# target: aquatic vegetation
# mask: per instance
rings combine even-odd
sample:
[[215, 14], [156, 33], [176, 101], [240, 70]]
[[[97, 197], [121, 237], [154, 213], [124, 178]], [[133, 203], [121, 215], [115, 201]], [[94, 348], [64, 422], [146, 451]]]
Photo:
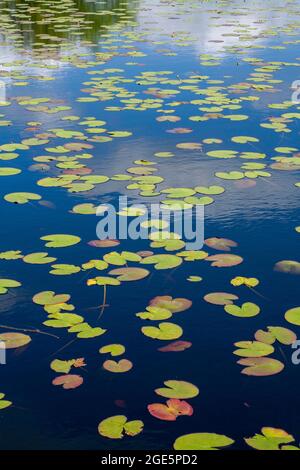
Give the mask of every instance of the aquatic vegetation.
[[191, 416], [193, 413], [193, 409], [191, 405], [187, 402], [183, 400], [173, 399], [168, 399], [166, 404], [156, 403], [148, 405], [148, 410], [151, 415], [159, 419], [169, 421], [176, 421], [177, 417], [182, 415]]
[[130, 436], [134, 436], [142, 432], [144, 424], [141, 420], [136, 420], [128, 421], [126, 416], [122, 415], [117, 415], [105, 419], [99, 423], [98, 430], [99, 434], [105, 437], [112, 439], [120, 439], [124, 437], [124, 435]]
[[[18, 433], [6, 426], [2, 445], [15, 448], [19, 434], [26, 437], [28, 425], [20, 409], [30, 409], [33, 425], [44, 431], [39, 446], [58, 446], [61, 438], [43, 410], [50, 410], [58, 427], [69, 423], [82, 434], [73, 440], [88, 448], [95, 446], [93, 432], [103, 448], [109, 448], [108, 439], [131, 441], [130, 446], [182, 450], [212, 450], [253, 448], [259, 450], [298, 450], [294, 437], [282, 429], [263, 427], [260, 434], [253, 435], [246, 408], [251, 408], [253, 420], [263, 422], [273, 414], [287, 430], [297, 409], [291, 390], [296, 368], [289, 366], [290, 356], [299, 335], [300, 309], [296, 295], [300, 271], [298, 214], [300, 155], [298, 132], [300, 114], [298, 82], [299, 68], [300, 0], [267, 3], [235, 0], [127, 2], [49, 1], [0, 1], [0, 166], [2, 214], [0, 264], [1, 324], [0, 338], [8, 358], [2, 384], [13, 401]], [[191, 225], [204, 210], [204, 225], [194, 227], [202, 242], [190, 247], [188, 237], [174, 225], [182, 217]], [[115, 224], [105, 239], [98, 238], [98, 226], [113, 207]], [[116, 229], [132, 222], [145, 238], [124, 235]], [[157, 203], [170, 217], [147, 219], [147, 209]], [[201, 406], [213, 406], [217, 412], [209, 413], [209, 429], [202, 423]], [[0, 409], [11, 414], [12, 403], [0, 392]], [[128, 207], [118, 207], [119, 196], [128, 197]], [[126, 409], [126, 415], [116, 415], [116, 402]], [[236, 435], [240, 420], [245, 428], [245, 435]], [[236, 410], [230, 421], [226, 412]], [[157, 397], [148, 399], [153, 389]], [[84, 413], [77, 412], [84, 402]], [[81, 429], [94, 430], [83, 435]]]
[[293, 445], [289, 445], [295, 441], [294, 437], [282, 429], [267, 427], [263, 427], [261, 430], [261, 434], [255, 434], [253, 437], [245, 438], [245, 442], [251, 447], [258, 450], [300, 450], [297, 446]]
[[220, 448], [226, 447], [234, 443], [234, 440], [226, 436], [218, 434], [210, 433], [193, 433], [184, 435], [176, 439], [174, 443], [174, 449], [177, 450], [220, 450]]

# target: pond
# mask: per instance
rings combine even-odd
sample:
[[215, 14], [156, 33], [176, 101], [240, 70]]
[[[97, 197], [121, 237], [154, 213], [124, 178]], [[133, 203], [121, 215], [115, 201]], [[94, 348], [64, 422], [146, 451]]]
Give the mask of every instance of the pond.
[[[300, 1], [161, 0], [103, 1], [92, 0], [0, 1], [0, 197], [1, 205], [0, 286], [0, 449], [170, 450], [174, 449], [296, 449], [300, 438], [300, 417], [296, 400], [300, 373], [297, 337], [299, 333], [300, 217], [299, 209], [300, 165], [299, 123], [300, 113]], [[164, 220], [138, 221], [160, 202], [165, 211], [195, 224], [199, 244], [193, 244]], [[154, 230], [145, 236], [122, 236], [108, 224], [108, 238], [99, 235], [108, 208], [111, 221]], [[127, 197], [128, 208], [119, 208], [120, 197]]]

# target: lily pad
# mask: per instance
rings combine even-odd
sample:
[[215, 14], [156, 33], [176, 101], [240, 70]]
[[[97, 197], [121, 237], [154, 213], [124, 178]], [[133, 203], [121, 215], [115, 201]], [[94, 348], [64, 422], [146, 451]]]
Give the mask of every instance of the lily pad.
[[277, 374], [281, 372], [284, 368], [284, 364], [278, 360], [272, 358], [262, 357], [257, 357], [255, 358], [249, 357], [241, 359], [236, 363], [246, 366], [240, 373], [250, 376], [269, 376]]
[[10, 288], [14, 288], [22, 286], [21, 285], [21, 283], [17, 281], [9, 279], [0, 279], [0, 295], [2, 294], [6, 294]]
[[231, 315], [239, 317], [249, 318], [258, 315], [260, 312], [260, 307], [255, 304], [250, 302], [246, 302], [241, 305], [241, 307], [240, 307], [236, 305], [225, 305], [224, 310]]
[[300, 326], [300, 307], [294, 307], [296, 308], [289, 309], [285, 314], [285, 319], [290, 323], [295, 325]]
[[242, 357], [255, 358], [267, 356], [273, 353], [274, 351], [274, 347], [270, 345], [261, 342], [255, 341], [241, 341], [234, 344], [234, 345], [240, 349], [234, 350], [234, 354]]
[[83, 384], [83, 379], [81, 376], [74, 374], [68, 374], [60, 376], [59, 376], [55, 378], [52, 382], [52, 384], [57, 386], [60, 385], [65, 389], [74, 389], [78, 387]]
[[33, 299], [33, 302], [39, 305], [52, 305], [63, 304], [69, 301], [70, 299], [70, 295], [68, 294], [62, 294], [56, 295], [54, 291], [44, 291], [34, 295]]
[[8, 333], [4, 333], [0, 334], [0, 341], [3, 341], [5, 344], [5, 348], [8, 349], [12, 349], [21, 347], [28, 344], [31, 340], [31, 337], [23, 333], [7, 332]]
[[132, 362], [126, 359], [121, 359], [120, 361], [106, 360], [103, 364], [103, 368], [108, 371], [115, 373], [120, 373], [127, 372], [132, 369], [133, 365]]
[[42, 199], [40, 195], [33, 193], [20, 192], [16, 193], [11, 193], [4, 196], [4, 199], [8, 202], [10, 202], [16, 204], [23, 204], [27, 203], [32, 200], [38, 200]]
[[54, 248], [58, 248], [71, 246], [77, 244], [81, 241], [81, 238], [77, 236], [72, 235], [60, 234], [57, 234], [53, 235], [49, 235], [41, 237], [41, 240], [48, 242], [44, 245], [47, 247]]
[[173, 298], [170, 296], [157, 296], [150, 301], [150, 306], [154, 306], [166, 309], [172, 312], [173, 313], [181, 312], [186, 310], [190, 308], [192, 304], [192, 301], [188, 299], [184, 298]]
[[100, 435], [111, 439], [120, 439], [124, 437], [124, 435], [135, 436], [142, 432], [143, 428], [143, 422], [139, 420], [128, 421], [126, 416], [122, 415], [116, 415], [105, 419], [99, 423], [98, 427], [98, 431]]
[[173, 340], [177, 339], [182, 336], [183, 332], [182, 328], [178, 325], [173, 323], [165, 322], [161, 322], [157, 327], [151, 326], [145, 326], [141, 328], [142, 333], [146, 336], [150, 338], [161, 340]]
[[165, 346], [158, 348], [158, 351], [163, 352], [181, 352], [185, 350], [190, 348], [192, 345], [192, 343], [187, 341], [183, 341], [179, 340], [180, 341], [175, 341]]
[[125, 351], [125, 347], [121, 344], [110, 344], [100, 348], [99, 351], [101, 354], [105, 354], [107, 353], [111, 355], [112, 356], [117, 356], [122, 355]]
[[237, 255], [229, 254], [218, 254], [214, 255], [211, 255], [204, 260], [208, 261], [212, 261], [211, 266], [222, 267], [230, 267], [235, 266], [242, 263], [243, 262], [243, 258]]
[[56, 261], [56, 258], [52, 257], [49, 257], [47, 252], [38, 252], [36, 253], [32, 253], [23, 257], [23, 261], [26, 263], [31, 264], [46, 264], [51, 263]]
[[129, 267], [125, 268], [120, 268], [109, 271], [108, 275], [115, 275], [119, 281], [135, 281], [143, 279], [149, 275], [149, 271], [148, 270], [136, 267]]
[[205, 244], [211, 248], [222, 251], [230, 251], [231, 249], [232, 248], [237, 246], [237, 243], [231, 240], [223, 238], [213, 237], [214, 238], [209, 238], [205, 240]]
[[262, 434], [256, 434], [252, 437], [248, 438], [245, 438], [245, 442], [251, 447], [257, 450], [280, 450], [280, 449], [284, 450], [284, 444], [288, 444], [295, 441], [294, 437], [285, 431], [281, 429], [268, 427], [264, 427], [260, 430]]
[[184, 399], [193, 398], [199, 394], [199, 390], [196, 386], [189, 382], [177, 380], [168, 380], [164, 382], [165, 388], [159, 388], [154, 391], [159, 395], [168, 398]]
[[156, 255], [150, 256], [145, 258], [140, 261], [141, 264], [154, 264], [155, 269], [159, 270], [166, 269], [172, 269], [178, 266], [182, 263], [182, 259], [181, 259], [175, 255], [163, 254], [159, 254], [161, 255]]
[[238, 297], [235, 295], [230, 293], [220, 292], [215, 292], [207, 294], [204, 296], [204, 300], [209, 303], [216, 305], [228, 305], [233, 304], [234, 300], [238, 300]]
[[166, 404], [158, 403], [154, 403], [147, 406], [148, 410], [151, 415], [158, 419], [166, 421], [175, 421], [178, 417], [183, 415], [187, 416], [191, 416], [193, 413], [193, 409], [191, 405], [187, 402], [182, 400], [174, 399], [168, 399]]
[[193, 433], [184, 435], [176, 439], [174, 443], [174, 450], [219, 450], [219, 448], [226, 447], [234, 443], [234, 440], [224, 435], [217, 434], [211, 433]]

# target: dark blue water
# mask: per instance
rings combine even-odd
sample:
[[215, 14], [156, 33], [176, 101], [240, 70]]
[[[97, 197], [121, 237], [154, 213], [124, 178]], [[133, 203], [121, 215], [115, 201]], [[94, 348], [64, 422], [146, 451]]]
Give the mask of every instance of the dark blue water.
[[[1, 25], [0, 63], [9, 106], [0, 107], [0, 111], [13, 125], [0, 128], [0, 145], [16, 142], [56, 128], [84, 131], [86, 127], [60, 118], [69, 115], [79, 116], [81, 121], [90, 116], [106, 121], [105, 129], [133, 132], [131, 136], [102, 143], [91, 142], [93, 159], [80, 160], [99, 175], [124, 174], [136, 159], [156, 161], [157, 174], [165, 179], [157, 188], [221, 185], [226, 189], [205, 210], [205, 238], [220, 237], [236, 241], [239, 245], [232, 252], [244, 258], [243, 264], [229, 268], [212, 268], [208, 262], [184, 262], [178, 269], [157, 271], [150, 265], [151, 276], [143, 280], [108, 288], [108, 307], [101, 318], [100, 327], [107, 329], [105, 335], [91, 339], [79, 339], [57, 352], [76, 337], [65, 329], [48, 328], [42, 324], [47, 318], [42, 308], [32, 302], [32, 295], [47, 290], [70, 294], [77, 313], [93, 326], [98, 326], [99, 305], [102, 301], [102, 287], [87, 287], [85, 272], [67, 276], [50, 275], [50, 265], [31, 265], [21, 261], [0, 261], [0, 277], [19, 280], [23, 286], [0, 297], [1, 324], [18, 328], [37, 329], [58, 335], [59, 339], [34, 333], [28, 346], [8, 351], [6, 365], [0, 365], [0, 389], [14, 405], [0, 412], [1, 449], [171, 449], [177, 436], [195, 432], [223, 433], [235, 440], [234, 449], [247, 448], [242, 439], [258, 433], [263, 426], [282, 428], [299, 439], [300, 416], [297, 401], [300, 368], [291, 363], [291, 346], [276, 347], [273, 356], [286, 365], [280, 374], [268, 377], [248, 377], [243, 375], [233, 353], [235, 341], [252, 340], [256, 330], [271, 325], [288, 327], [298, 334], [299, 327], [285, 322], [285, 311], [299, 305], [299, 276], [273, 272], [274, 264], [281, 260], [299, 261], [299, 234], [294, 229], [299, 223], [299, 189], [293, 185], [300, 180], [300, 169], [282, 171], [270, 168], [271, 157], [289, 155], [276, 152], [275, 147], [299, 147], [299, 123], [295, 117], [287, 123], [289, 133], [278, 132], [259, 126], [270, 118], [298, 111], [298, 103], [286, 109], [272, 109], [267, 105], [291, 100], [291, 83], [299, 78], [300, 2], [254, 2], [229, 2], [153, 1], [91, 6], [91, 12], [83, 17], [94, 22], [79, 41], [67, 28], [62, 38], [66, 47], [55, 49], [55, 58], [47, 59], [47, 43], [38, 35], [47, 34], [33, 15], [30, 35], [13, 15], [11, 21], [19, 35], [15, 40]], [[23, 254], [45, 251], [58, 259], [57, 263], [81, 264], [116, 249], [91, 248], [87, 243], [96, 238], [97, 216], [70, 213], [73, 206], [84, 202], [117, 204], [119, 195], [127, 195], [130, 202], [152, 203], [165, 197], [147, 198], [125, 188], [130, 182], [110, 181], [87, 192], [73, 194], [62, 188], [37, 186], [37, 181], [46, 176], [56, 176], [60, 171], [52, 162], [49, 172], [29, 171], [34, 157], [47, 154], [45, 148], [77, 141], [53, 137], [48, 144], [19, 151], [19, 159], [1, 162], [0, 166], [21, 168], [21, 175], [1, 177], [1, 251], [21, 250]], [[156, 350], [169, 342], [150, 339], [140, 333], [140, 327], [147, 324], [135, 316], [157, 295], [189, 298], [194, 303], [189, 310], [175, 314], [172, 320], [183, 328], [182, 340], [193, 342], [191, 348], [179, 353], [161, 353]], [[91, 72], [106, 69], [123, 69], [106, 75], [119, 76], [133, 81], [116, 84], [135, 94], [137, 99], [158, 98], [144, 93], [150, 88], [178, 90], [179, 94], [164, 98], [158, 109], [109, 111], [108, 106], [125, 106], [115, 92], [109, 101], [78, 102], [76, 98], [91, 96], [80, 90], [90, 88]], [[183, 380], [196, 384], [201, 393], [189, 401], [195, 410], [192, 417], [179, 417], [176, 422], [159, 421], [148, 413], [147, 404], [164, 401], [153, 392], [168, 379]], [[241, 109], [217, 111], [224, 114], [241, 114], [249, 116], [244, 122], [220, 118], [194, 123], [188, 117], [205, 114], [191, 101], [206, 98], [196, 90], [217, 86], [228, 98], [259, 97], [259, 101], [240, 101]], [[112, 441], [98, 435], [97, 426], [102, 419], [117, 414], [144, 421], [144, 432], [135, 437]], [[54, 358], [67, 359], [84, 356], [87, 366], [83, 369], [71, 369], [83, 377], [83, 384], [75, 390], [64, 390], [51, 384], [56, 375], [49, 365]], [[255, 302], [262, 312], [254, 318], [238, 318], [225, 313], [222, 306], [212, 305], [203, 300], [204, 294], [221, 291], [237, 293], [240, 302]], [[234, 182], [217, 179], [214, 172], [239, 170], [245, 162], [264, 163], [271, 178], [256, 178], [254, 187], [241, 187]], [[102, 363], [107, 357], [98, 353], [100, 346], [118, 342], [126, 346], [125, 357], [133, 362], [133, 369], [122, 375], [103, 370]], [[53, 114], [29, 111], [15, 101], [19, 96], [44, 97], [62, 101], [71, 110]], [[66, 248], [45, 248], [39, 237], [57, 233], [79, 235], [81, 244]], [[256, 160], [211, 158], [205, 152], [222, 149], [265, 153], [267, 158]], [[30, 204], [14, 205], [2, 200], [6, 194], [21, 191], [37, 193], [52, 204], [41, 205], [34, 201]], [[183, 83], [139, 85], [141, 72], [170, 71], [169, 78]], [[95, 60], [97, 51], [115, 53], [106, 64], [95, 64], [83, 69], [74, 65], [74, 53], [81, 54], [82, 65]], [[234, 288], [229, 281], [239, 275], [259, 278], [258, 294], [245, 287]], [[148, 240], [123, 240], [116, 250], [138, 251], [150, 249]], [[208, 138], [223, 139], [221, 144], [203, 144], [202, 150], [181, 150], [176, 145], [183, 142], [200, 142]], [[102, 9], [122, 12], [122, 16], [100, 24], [92, 14]], [[160, 109], [171, 110], [182, 119], [177, 122], [159, 122]], [[271, 93], [248, 87], [244, 93], [233, 88], [242, 83], [270, 85]], [[193, 90], [181, 88], [188, 85], [187, 79], [194, 75], [207, 76]], [[243, 135], [256, 137], [260, 142], [241, 144], [233, 143], [230, 138]], [[187, 134], [174, 134], [165, 132], [175, 127], [188, 127], [194, 132]], [[200, 54], [208, 54], [218, 59], [216, 66], [208, 66]], [[278, 71], [256, 71], [274, 62], [278, 63]], [[155, 158], [155, 152], [174, 152], [173, 158]], [[0, 15], [4, 15], [8, 3], [26, 4], [31, 2], [4, 2], [0, 3]], [[204, 277], [201, 283], [187, 282], [190, 274]], [[248, 81], [256, 73], [268, 73], [258, 82]], [[84, 2], [70, 2], [77, 11], [82, 11]], [[39, 121], [38, 130], [30, 130], [29, 121]], [[124, 55], [132, 50], [142, 53], [141, 57]], [[39, 81], [34, 75], [51, 77], [50, 81]], [[124, 400], [124, 408], [117, 407], [116, 400]], [[259, 65], [243, 59], [257, 58]], [[209, 254], [221, 253], [207, 247]], [[23, 86], [16, 86], [17, 81], [28, 82]], [[165, 253], [164, 249], [152, 249], [156, 253]], [[26, 79], [15, 78], [16, 71]], [[94, 271], [91, 277], [103, 274]]]

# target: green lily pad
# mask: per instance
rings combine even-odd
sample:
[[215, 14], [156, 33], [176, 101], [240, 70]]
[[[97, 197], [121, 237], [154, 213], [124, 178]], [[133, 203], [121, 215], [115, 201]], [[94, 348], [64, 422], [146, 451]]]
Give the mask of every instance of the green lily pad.
[[249, 357], [241, 359], [236, 363], [246, 366], [240, 373], [250, 376], [269, 376], [277, 374], [281, 372], [284, 368], [284, 364], [278, 360], [272, 358], [262, 357], [257, 357], [255, 358]]
[[10, 251], [1, 252], [0, 255], [0, 259], [7, 260], [14, 260], [23, 258], [23, 256], [20, 250], [8, 250]]
[[193, 302], [188, 299], [182, 298], [174, 298], [174, 299], [170, 296], [157, 296], [150, 301], [150, 306], [154, 306], [166, 309], [172, 312], [172, 313], [176, 313], [184, 311], [190, 308]]
[[55, 275], [69, 275], [77, 273], [81, 271], [81, 268], [77, 266], [69, 264], [56, 264], [51, 266], [50, 274]]
[[100, 435], [111, 439], [120, 439], [124, 437], [124, 435], [134, 436], [142, 432], [143, 428], [143, 422], [139, 420], [129, 421], [128, 423], [127, 417], [123, 415], [116, 415], [105, 419], [99, 423], [98, 427], [98, 431]]
[[51, 263], [56, 261], [56, 258], [52, 257], [49, 257], [47, 252], [38, 252], [36, 253], [32, 253], [23, 257], [23, 261], [26, 263], [31, 264], [46, 264]]
[[168, 380], [164, 382], [165, 388], [159, 388], [155, 390], [155, 393], [166, 398], [186, 399], [195, 397], [199, 394], [199, 390], [196, 386], [191, 383], [185, 381], [175, 380]]
[[100, 348], [99, 351], [101, 354], [105, 354], [107, 353], [111, 355], [112, 356], [117, 356], [122, 355], [125, 351], [125, 347], [121, 344], [110, 344]]
[[234, 345], [240, 349], [235, 350], [233, 354], [244, 357], [254, 358], [266, 356], [273, 353], [274, 351], [274, 347], [268, 344], [256, 341], [239, 341], [241, 342], [236, 342]]
[[85, 203], [83, 204], [79, 204], [73, 207], [72, 212], [77, 214], [94, 215], [96, 214], [97, 208], [94, 204], [89, 203]]
[[60, 234], [57, 234], [53, 235], [49, 235], [41, 237], [41, 240], [48, 242], [44, 245], [47, 247], [54, 248], [58, 248], [71, 246], [77, 244], [81, 241], [81, 238], [77, 236], [72, 235]]
[[111, 270], [108, 274], [110, 275], [117, 276], [118, 281], [135, 281], [143, 279], [149, 275], [149, 271], [145, 269], [136, 267], [126, 267], [124, 268], [120, 268]]
[[230, 180], [239, 180], [244, 178], [244, 174], [243, 172], [235, 171], [231, 171], [229, 172], [217, 172], [216, 171], [215, 176], [221, 179]]
[[23, 204], [27, 203], [32, 200], [40, 200], [41, 196], [37, 194], [33, 193], [20, 192], [18, 193], [11, 193], [4, 196], [4, 199], [8, 202], [14, 203], [17, 204]]
[[174, 450], [219, 450], [219, 448], [226, 447], [234, 443], [234, 440], [224, 435], [217, 434], [211, 433], [194, 433], [181, 436], [174, 441]]
[[64, 294], [56, 295], [55, 292], [51, 291], [44, 291], [34, 295], [33, 299], [33, 302], [39, 305], [52, 305], [63, 304], [69, 301], [71, 297], [70, 296], [69, 294]]
[[276, 271], [294, 275], [300, 275], [300, 262], [295, 261], [291, 260], [284, 260], [276, 263], [274, 267], [274, 271]]
[[98, 276], [93, 279], [91, 279], [87, 281], [88, 285], [98, 285], [103, 286], [108, 285], [117, 286], [121, 284], [119, 280], [106, 276]]
[[4, 167], [0, 168], [0, 176], [11, 176], [16, 175], [21, 173], [21, 169], [8, 167]]
[[65, 360], [54, 359], [50, 364], [51, 369], [55, 371], [55, 372], [68, 374], [70, 371], [75, 362], [75, 359], [71, 360], [63, 361]]
[[207, 294], [204, 296], [204, 300], [209, 303], [216, 305], [228, 305], [233, 304], [234, 300], [238, 300], [238, 297], [235, 295], [230, 293], [220, 292], [215, 292]]
[[155, 269], [159, 270], [164, 269], [170, 269], [174, 268], [178, 266], [182, 263], [182, 259], [181, 259], [175, 255], [163, 254], [159, 255], [148, 256], [140, 261], [141, 264], [154, 264]]
[[172, 317], [172, 313], [168, 310], [166, 308], [162, 308], [153, 306], [148, 306], [147, 308], [146, 306], [146, 311], [137, 313], [136, 316], [142, 319], [147, 320], [164, 320]]
[[182, 328], [178, 325], [173, 323], [165, 322], [161, 322], [157, 327], [151, 326], [146, 326], [141, 328], [142, 333], [146, 336], [154, 339], [163, 340], [173, 340], [177, 339], [182, 336], [183, 332]]
[[248, 318], [253, 317], [259, 314], [260, 312], [260, 308], [256, 304], [249, 302], [243, 303], [240, 307], [236, 305], [225, 305], [224, 310], [228, 313], [234, 316]]
[[12, 349], [21, 347], [28, 344], [30, 341], [31, 343], [31, 337], [25, 334], [21, 333], [11, 332], [6, 332], [8, 333], [4, 333], [0, 334], [0, 341], [3, 341], [5, 344], [5, 349]]
[[267, 344], [273, 344], [276, 340], [285, 345], [291, 345], [298, 339], [295, 333], [287, 328], [281, 327], [267, 326], [268, 331], [258, 330], [255, 334], [255, 339], [258, 341], [263, 342]]
[[14, 288], [22, 286], [21, 285], [21, 283], [17, 281], [9, 279], [0, 279], [0, 294], [3, 294], [7, 293], [10, 288]]
[[142, 259], [141, 258], [138, 254], [123, 251], [122, 253], [115, 252], [111, 252], [104, 255], [103, 258], [108, 264], [116, 265], [118, 266], [122, 266], [127, 264], [127, 261], [138, 262]]

